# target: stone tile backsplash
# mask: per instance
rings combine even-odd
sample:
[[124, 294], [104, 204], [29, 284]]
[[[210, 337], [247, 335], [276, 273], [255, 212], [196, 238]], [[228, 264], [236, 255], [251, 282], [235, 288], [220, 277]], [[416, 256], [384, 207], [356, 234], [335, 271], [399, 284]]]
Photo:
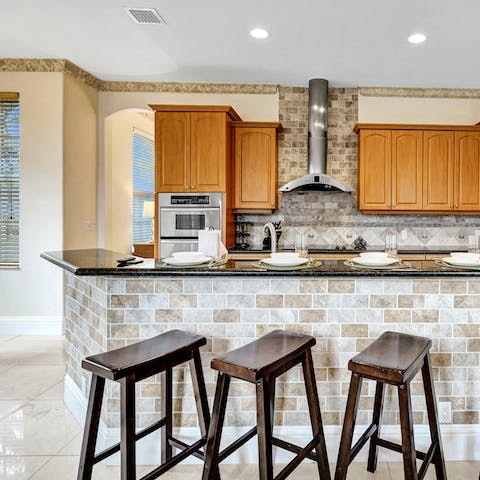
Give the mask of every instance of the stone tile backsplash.
[[[78, 386], [88, 385], [88, 376], [80, 364], [85, 356], [124, 346], [175, 328], [207, 336], [207, 345], [201, 350], [208, 394], [211, 402], [215, 389], [215, 373], [210, 367], [211, 357], [240, 346], [277, 328], [314, 335], [317, 340], [313, 355], [324, 424], [341, 426], [349, 382], [348, 360], [388, 329], [432, 338], [433, 371], [438, 401], [452, 402], [453, 424], [474, 424], [480, 422], [480, 324], [480, 281], [476, 279], [417, 279], [267, 278], [248, 278], [236, 279], [191, 277], [185, 280], [166, 277], [144, 280], [97, 277], [79, 277], [66, 273], [66, 343], [67, 373]], [[278, 378], [275, 422], [279, 425], [303, 425], [309, 422], [300, 368]], [[255, 424], [254, 385], [232, 381], [226, 424], [236, 426]], [[197, 422], [189, 373], [183, 365], [174, 371], [175, 425], [195, 426]], [[137, 421], [140, 429], [158, 418], [160, 390], [159, 375], [141, 382], [137, 404]], [[108, 427], [119, 427], [118, 385], [108, 381], [103, 419]], [[416, 422], [427, 422], [420, 378], [413, 380], [413, 402]], [[357, 423], [366, 424], [370, 421], [375, 384], [366, 385], [366, 395], [362, 400]], [[399, 423], [394, 391], [389, 388], [385, 402], [384, 424]]]
[[[399, 245], [418, 246], [466, 246], [468, 237], [480, 228], [480, 218], [476, 216], [366, 215], [359, 212], [357, 194], [322, 192], [279, 193], [279, 209], [273, 214], [241, 214], [238, 219], [253, 222], [251, 245], [261, 245], [264, 237], [263, 224], [272, 220], [282, 220], [283, 232], [280, 245], [292, 245], [296, 236], [301, 233], [307, 233], [309, 243], [315, 245], [351, 245], [357, 236], [362, 236], [371, 247], [383, 247], [386, 232], [399, 232], [406, 229], [407, 239], [399, 239]], [[358, 166], [357, 136], [352, 129], [358, 118], [358, 88], [330, 88], [329, 93], [328, 160], [327, 165], [328, 173], [357, 188]], [[279, 186], [293, 179], [304, 175], [307, 171], [307, 115], [308, 89], [301, 87], [281, 87], [279, 89], [279, 119], [285, 129], [279, 138]]]

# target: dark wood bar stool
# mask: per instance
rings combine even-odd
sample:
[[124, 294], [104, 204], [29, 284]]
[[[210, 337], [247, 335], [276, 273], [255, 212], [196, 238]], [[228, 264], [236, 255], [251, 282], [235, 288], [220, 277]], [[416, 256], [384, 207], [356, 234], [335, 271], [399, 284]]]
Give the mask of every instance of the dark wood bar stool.
[[[376, 471], [378, 447], [383, 447], [403, 454], [404, 476], [406, 480], [422, 480], [430, 463], [434, 463], [437, 480], [447, 480], [438, 419], [429, 351], [431, 346], [431, 340], [427, 338], [392, 332], [385, 332], [372, 344], [350, 360], [348, 367], [352, 373], [335, 476], [335, 480], [345, 480], [348, 466], [364, 445], [370, 438], [370, 443], [367, 470], [372, 473]], [[431, 437], [431, 445], [426, 454], [415, 449], [410, 382], [421, 368]], [[379, 438], [384, 395], [385, 384], [395, 385], [398, 389], [402, 444], [398, 444]], [[351, 449], [351, 446], [363, 378], [377, 380], [372, 423]], [[424, 460], [420, 469], [417, 473], [416, 458]]]
[[[136, 480], [136, 441], [161, 428], [161, 465], [142, 478], [142, 480], [153, 480], [167, 471], [191, 454], [204, 460], [204, 453], [200, 449], [205, 445], [210, 418], [201, 362], [199, 348], [207, 343], [204, 337], [178, 330], [173, 330], [147, 340], [125, 347], [85, 358], [82, 363], [83, 368], [92, 372], [91, 386], [77, 480], [91, 480], [93, 466], [116, 452], [121, 451], [121, 480]], [[202, 438], [192, 445], [188, 445], [172, 437], [172, 367], [189, 361]], [[121, 442], [97, 454], [95, 450], [105, 382], [106, 378], [120, 383]], [[161, 419], [152, 425], [138, 432], [135, 429], [135, 383], [161, 372]], [[178, 448], [181, 452], [172, 457], [172, 447]]]
[[[209, 429], [203, 474], [203, 480], [213, 480], [218, 470], [218, 464], [258, 433], [259, 464], [260, 480], [273, 480], [272, 444], [297, 454], [294, 458], [274, 479], [283, 480], [306, 458], [316, 461], [321, 480], [330, 480], [330, 475], [320, 409], [318, 398], [311, 352], [311, 348], [316, 342], [315, 337], [276, 330], [242, 347], [214, 358], [211, 367], [219, 371], [216, 390], [211, 424]], [[303, 448], [273, 437], [274, 400], [275, 396], [275, 379], [299, 363], [302, 364], [312, 429], [314, 438]], [[256, 384], [257, 425], [221, 452], [219, 451], [229, 387], [232, 377]]]

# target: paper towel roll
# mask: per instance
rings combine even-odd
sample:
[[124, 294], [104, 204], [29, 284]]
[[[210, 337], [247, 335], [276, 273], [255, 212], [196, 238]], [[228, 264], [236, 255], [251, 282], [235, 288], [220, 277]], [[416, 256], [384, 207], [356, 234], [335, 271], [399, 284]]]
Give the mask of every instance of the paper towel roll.
[[215, 258], [219, 258], [226, 254], [226, 250], [221, 241], [221, 230], [210, 230], [206, 229], [198, 232], [198, 251], [203, 252], [207, 256]]

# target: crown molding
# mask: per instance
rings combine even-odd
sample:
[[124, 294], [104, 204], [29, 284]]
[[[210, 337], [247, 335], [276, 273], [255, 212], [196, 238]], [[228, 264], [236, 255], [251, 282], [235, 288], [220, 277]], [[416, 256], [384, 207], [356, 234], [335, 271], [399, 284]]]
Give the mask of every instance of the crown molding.
[[363, 86], [359, 88], [359, 95], [373, 97], [395, 97], [418, 98], [448, 98], [469, 99], [480, 98], [480, 89], [450, 88], [425, 88], [403, 87], [373, 87]]

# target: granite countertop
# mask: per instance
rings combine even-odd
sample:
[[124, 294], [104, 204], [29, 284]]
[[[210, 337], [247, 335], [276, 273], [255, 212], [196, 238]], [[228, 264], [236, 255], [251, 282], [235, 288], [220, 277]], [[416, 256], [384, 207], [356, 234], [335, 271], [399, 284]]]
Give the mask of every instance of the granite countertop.
[[433, 277], [480, 277], [480, 270], [473, 270], [446, 268], [438, 265], [433, 261], [427, 260], [406, 262], [413, 267], [409, 269], [381, 270], [352, 268], [344, 263], [343, 259], [326, 260], [322, 261], [322, 265], [316, 268], [288, 271], [273, 271], [254, 268], [252, 260], [230, 260], [224, 265], [212, 268], [200, 268], [178, 269], [161, 267], [154, 259], [145, 259], [142, 263], [125, 267], [117, 267], [117, 260], [125, 257], [125, 254], [102, 249], [88, 249], [84, 250], [71, 250], [42, 253], [41, 257], [62, 268], [76, 275], [83, 276], [176, 276], [180, 277], [199, 276], [298, 276], [309, 277], [322, 276], [353, 277]]

